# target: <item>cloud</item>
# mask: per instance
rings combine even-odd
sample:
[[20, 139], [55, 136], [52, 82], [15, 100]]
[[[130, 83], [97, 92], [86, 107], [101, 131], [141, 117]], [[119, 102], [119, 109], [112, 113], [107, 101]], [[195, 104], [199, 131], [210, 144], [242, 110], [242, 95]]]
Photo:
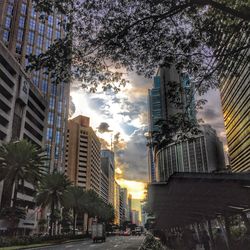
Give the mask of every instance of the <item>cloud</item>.
[[129, 180], [133, 180], [142, 181], [144, 182], [148, 180], [148, 174], [147, 157], [146, 138], [144, 137], [144, 133], [146, 132], [145, 128], [141, 128], [137, 130], [131, 135], [131, 137], [130, 141], [128, 141], [125, 148], [118, 151], [116, 155], [117, 155], [117, 163], [116, 161], [117, 166], [121, 169], [123, 178]]
[[71, 118], [74, 114], [76, 110], [76, 107], [73, 101], [72, 100], [72, 96], [70, 96], [69, 103], [69, 118]]
[[104, 122], [103, 122], [101, 123], [100, 124], [97, 128], [98, 130], [98, 132], [103, 133], [108, 133], [113, 131], [108, 128], [110, 127], [108, 123]]

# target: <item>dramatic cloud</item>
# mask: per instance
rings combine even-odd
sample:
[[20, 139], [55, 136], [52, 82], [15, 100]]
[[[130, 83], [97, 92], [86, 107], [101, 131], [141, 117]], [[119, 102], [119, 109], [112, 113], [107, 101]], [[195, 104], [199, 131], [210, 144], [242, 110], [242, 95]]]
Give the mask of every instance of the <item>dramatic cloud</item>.
[[113, 131], [108, 128], [110, 127], [108, 123], [104, 122], [103, 122], [101, 123], [100, 124], [97, 128], [99, 133], [108, 133]]
[[69, 104], [69, 118], [71, 118], [74, 114], [76, 110], [76, 107], [73, 101], [72, 102], [72, 98], [70, 95]]

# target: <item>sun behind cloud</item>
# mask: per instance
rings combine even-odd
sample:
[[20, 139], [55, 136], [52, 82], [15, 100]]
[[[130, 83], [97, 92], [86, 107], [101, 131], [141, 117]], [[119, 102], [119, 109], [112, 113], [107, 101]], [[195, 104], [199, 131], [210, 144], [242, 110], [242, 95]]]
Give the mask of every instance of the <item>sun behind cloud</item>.
[[129, 194], [131, 194], [133, 199], [143, 200], [145, 197], [146, 185], [148, 185], [144, 182], [134, 181], [122, 179], [117, 179], [118, 184], [123, 188], [127, 188]]

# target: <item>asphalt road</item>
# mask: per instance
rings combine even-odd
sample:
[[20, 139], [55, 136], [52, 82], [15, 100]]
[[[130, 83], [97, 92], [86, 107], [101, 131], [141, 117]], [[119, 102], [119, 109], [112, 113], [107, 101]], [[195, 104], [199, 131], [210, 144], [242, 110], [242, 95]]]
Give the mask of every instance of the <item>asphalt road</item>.
[[113, 237], [108, 237], [104, 243], [93, 243], [92, 240], [78, 241], [59, 245], [55, 245], [47, 247], [40, 248], [36, 248], [36, 250], [64, 250], [62, 249], [69, 250], [138, 250], [139, 246], [143, 243], [144, 236], [111, 236]]

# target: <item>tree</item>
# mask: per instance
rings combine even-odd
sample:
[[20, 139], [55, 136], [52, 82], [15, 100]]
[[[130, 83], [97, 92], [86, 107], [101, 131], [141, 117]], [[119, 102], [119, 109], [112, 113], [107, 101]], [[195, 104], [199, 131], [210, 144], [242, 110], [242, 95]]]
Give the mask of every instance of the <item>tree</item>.
[[[249, 39], [250, 4], [248, 0], [239, 1], [235, 0], [146, 0], [120, 0], [116, 1], [110, 0], [96, 0], [76, 1], [70, 0], [56, 1], [44, 0], [46, 1], [34, 0], [37, 10], [42, 11], [48, 14], [54, 11], [58, 11], [68, 16], [68, 21], [61, 23], [68, 33], [64, 39], [57, 40], [46, 53], [32, 57], [32, 68], [38, 69], [42, 67], [46, 67], [55, 74], [71, 77], [82, 81], [84, 87], [89, 87], [92, 92], [101, 84], [104, 90], [111, 88], [118, 90], [120, 85], [126, 84], [126, 79], [121, 72], [134, 70], [138, 73], [150, 77], [154, 74], [159, 65], [168, 66], [174, 62], [178, 69], [187, 71], [191, 75], [199, 93], [204, 93], [210, 88], [218, 87], [217, 75], [222, 74], [229, 65], [235, 62], [235, 58], [241, 57], [247, 61], [246, 51], [250, 48]], [[72, 71], [68, 71], [65, 63], [72, 65]], [[72, 47], [69, 50], [69, 43]], [[63, 74], [62, 69], [66, 70]]]
[[69, 209], [71, 209], [73, 213], [73, 233], [75, 236], [76, 223], [77, 219], [77, 215], [80, 213], [84, 213], [86, 209], [85, 210], [86, 195], [85, 190], [84, 192], [83, 188], [74, 186], [70, 186], [66, 191], [64, 194], [63, 200], [63, 204], [64, 208]]
[[65, 196], [65, 190], [71, 185], [70, 181], [66, 178], [64, 174], [62, 173], [54, 172], [56, 173], [51, 173], [47, 175], [42, 179], [40, 185], [39, 183], [36, 199], [37, 204], [43, 208], [44, 208], [49, 205], [50, 209], [50, 224], [49, 235], [52, 235], [55, 222], [56, 222], [56, 209], [58, 209], [63, 202], [64, 194]]
[[[0, 147], [0, 181], [4, 181], [3, 193], [2, 200], [1, 204], [2, 208], [1, 214], [6, 214], [5, 218], [11, 219], [17, 223], [20, 218], [25, 218], [23, 209], [21, 207], [20, 203], [18, 203], [17, 193], [22, 191], [24, 188], [25, 181], [35, 186], [44, 174], [44, 170], [47, 159], [44, 153], [43, 149], [39, 149], [32, 143], [25, 140], [20, 140], [22, 141], [11, 142], [4, 144]], [[7, 217], [7, 214], [12, 215]]]

